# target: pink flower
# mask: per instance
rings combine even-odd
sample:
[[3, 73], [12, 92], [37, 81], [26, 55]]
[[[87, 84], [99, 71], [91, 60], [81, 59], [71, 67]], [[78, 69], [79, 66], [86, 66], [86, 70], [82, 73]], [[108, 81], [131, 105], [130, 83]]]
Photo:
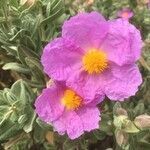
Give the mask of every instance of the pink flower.
[[147, 4], [148, 9], [150, 9], [150, 0], [149, 0]]
[[133, 17], [134, 14], [133, 13], [129, 8], [123, 8], [122, 10], [118, 11], [117, 16], [122, 18], [125, 19], [131, 19], [129, 18]]
[[139, 59], [141, 51], [142, 42], [140, 33], [138, 29], [137, 29], [125, 19], [118, 19], [106, 21], [102, 15], [96, 12], [89, 13], [81, 13], [73, 17], [69, 20], [65, 22], [62, 28], [62, 37], [56, 39], [49, 43], [44, 49], [42, 56], [41, 61], [44, 67], [44, 70], [52, 79], [60, 81], [65, 81], [68, 86], [79, 94], [88, 103], [100, 95], [105, 95], [113, 100], [121, 100], [135, 94], [138, 89], [138, 86], [142, 83], [141, 75], [138, 68], [135, 63]]
[[42, 94], [38, 97], [35, 103], [36, 111], [39, 117], [44, 121], [52, 125], [57, 132], [62, 135], [66, 133], [67, 131], [68, 136], [72, 139], [78, 138], [78, 137], [84, 133], [84, 131], [88, 131], [88, 132], [94, 129], [99, 128], [100, 114], [99, 109], [95, 106], [101, 101], [102, 101], [103, 97], [96, 99], [93, 100], [92, 103], [86, 104], [83, 98], [82, 98], [75, 92], [69, 88], [68, 88], [61, 83], [57, 83], [52, 85], [52, 86], [48, 88], [43, 90]]

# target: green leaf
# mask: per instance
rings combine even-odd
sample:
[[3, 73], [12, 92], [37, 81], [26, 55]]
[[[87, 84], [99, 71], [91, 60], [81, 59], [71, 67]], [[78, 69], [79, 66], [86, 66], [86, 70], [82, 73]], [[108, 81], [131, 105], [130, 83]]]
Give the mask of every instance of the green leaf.
[[62, 1], [63, 0], [54, 0], [50, 2], [49, 2], [47, 6], [46, 11], [47, 18], [46, 18], [42, 21], [40, 25], [42, 26], [50, 23], [61, 16], [62, 15], [64, 11], [64, 7]]
[[102, 114], [101, 117], [100, 127], [99, 130], [104, 131], [106, 134], [111, 135], [112, 135], [113, 130], [113, 126], [112, 119], [108, 114]]
[[29, 74], [30, 72], [30, 70], [24, 66], [24, 65], [13, 62], [9, 63], [6, 63], [2, 68], [5, 70], [12, 70], [22, 73]]
[[46, 12], [46, 16], [49, 16], [51, 11], [51, 4], [52, 2], [51, 1], [47, 3]]
[[[39, 26], [43, 18], [41, 14], [38, 14], [36, 18], [33, 30], [31, 34], [31, 38], [35, 38], [33, 37], [37, 35], [36, 34], [39, 30]], [[42, 41], [38, 40], [39, 43]], [[36, 44], [37, 44], [37, 43], [36, 42]]]
[[123, 132], [124, 131], [128, 133], [138, 133], [140, 130], [136, 127], [132, 121], [127, 121], [125, 125], [124, 126]]
[[74, 150], [78, 147], [79, 143], [79, 141], [77, 140], [72, 140], [74, 141], [67, 139], [64, 143], [63, 145], [63, 149], [68, 150]]
[[99, 130], [95, 130], [97, 131], [93, 131], [93, 133], [96, 139], [98, 140], [102, 140], [106, 137], [106, 133]]
[[45, 129], [51, 131], [53, 130], [52, 126], [44, 122], [38, 118], [37, 117], [36, 121], [39, 126], [43, 129]]
[[0, 8], [1, 8], [7, 5], [8, 0], [0, 0]]
[[17, 101], [17, 98], [14, 94], [10, 93], [11, 92], [5, 89], [3, 93], [3, 97], [4, 97], [6, 101], [8, 101], [9, 104], [12, 105]]
[[145, 107], [143, 103], [139, 103], [134, 109], [134, 113], [136, 117], [137, 116], [143, 114], [145, 110]]
[[55, 13], [56, 12], [58, 12], [56, 11], [63, 7], [63, 5], [62, 0], [53, 0], [47, 4], [46, 13], [47, 16], [49, 16]]
[[26, 114], [22, 115], [18, 118], [18, 123], [22, 125], [23, 127], [25, 123], [28, 119]]
[[3, 94], [3, 91], [0, 91], [0, 105], [8, 105], [9, 104], [7, 100], [5, 98]]
[[34, 128], [34, 138], [36, 141], [37, 142], [44, 142], [46, 133], [46, 130], [45, 130], [36, 124]]
[[9, 46], [9, 43], [8, 45], [4, 43], [6, 45], [0, 46], [7, 51], [9, 53], [14, 56], [17, 56], [17, 50], [15, 46]]
[[27, 133], [31, 132], [33, 128], [34, 122], [36, 118], [36, 114], [30, 105], [26, 105], [25, 111], [28, 119], [25, 124], [23, 128], [23, 130]]
[[29, 85], [32, 87], [37, 87], [35, 88], [41, 89], [45, 88], [45, 84], [41, 83], [36, 82], [38, 81], [33, 81], [26, 79], [24, 79], [28, 84]]
[[40, 84], [40, 83], [45, 84], [45, 75], [44, 77], [42, 66], [39, 62], [40, 61], [33, 57], [28, 57], [25, 59], [27, 64], [30, 68], [32, 72], [33, 76], [34, 77], [36, 82]]
[[35, 51], [36, 47], [33, 40], [32, 40], [30, 36], [25, 35], [21, 38], [20, 39], [20, 43], [22, 46], [23, 44], [25, 48], [23, 49], [27, 49], [28, 46], [28, 49], [32, 49], [30, 51], [30, 55], [32, 53], [33, 54], [34, 53], [34, 56], [38, 57], [36, 53], [33, 52]]
[[24, 45], [19, 45], [21, 46], [18, 46], [18, 56], [21, 62], [25, 65], [27, 65], [25, 59], [27, 57], [33, 57], [38, 59], [39, 57], [35, 52], [27, 47], [22, 46]]
[[12, 86], [10, 92], [14, 94], [17, 98], [18, 100], [22, 101], [22, 104], [26, 105], [28, 103], [34, 102], [32, 101], [35, 99], [35, 95], [32, 90], [28, 85], [27, 83], [22, 80], [19, 80], [15, 82]]
[[5, 114], [9, 111], [9, 106], [7, 105], [0, 105], [0, 122], [3, 120], [5, 119], [3, 119]]
[[10, 2], [9, 2], [11, 6], [16, 7], [17, 9], [18, 5], [18, 0], [10, 0]]
[[19, 125], [16, 123], [12, 122], [8, 120], [6, 121], [5, 122], [1, 127], [0, 125], [0, 141], [7, 140], [12, 137], [19, 133], [20, 133], [21, 130], [20, 129]]
[[8, 40], [13, 41], [14, 41], [19, 38], [23, 36], [26, 32], [26, 30], [24, 29], [22, 29], [16, 33], [13, 37]]
[[59, 17], [63, 14], [64, 10], [63, 8], [60, 9], [56, 11], [58, 12], [56, 12], [52, 15], [43, 20], [40, 25], [42, 26], [43, 25], [49, 24], [50, 23], [55, 20], [55, 19]]

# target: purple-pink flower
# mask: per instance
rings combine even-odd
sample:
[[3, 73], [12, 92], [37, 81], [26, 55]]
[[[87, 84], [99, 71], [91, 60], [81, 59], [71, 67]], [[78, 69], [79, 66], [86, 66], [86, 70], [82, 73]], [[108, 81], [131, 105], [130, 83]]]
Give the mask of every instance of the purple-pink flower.
[[147, 4], [148, 9], [150, 9], [150, 0], [149, 0]]
[[122, 101], [125, 97], [126, 98], [135, 94], [138, 88], [142, 81], [141, 75], [137, 66], [135, 63], [140, 57], [142, 43], [141, 38], [140, 31], [133, 25], [129, 23], [127, 19], [117, 19], [106, 21], [104, 17], [97, 12], [93, 12], [89, 13], [81, 13], [73, 17], [69, 20], [65, 22], [62, 28], [62, 36], [54, 40], [47, 45], [44, 49], [42, 56], [41, 61], [44, 67], [44, 71], [53, 79], [59, 81], [65, 81], [66, 85], [78, 93], [84, 100], [87, 104], [91, 102], [96, 98], [102, 95], [106, 95], [108, 97], [112, 100], [118, 100]]
[[128, 19], [132, 18], [134, 14], [133, 15], [133, 11], [130, 10], [132, 9], [126, 8], [121, 9], [123, 10], [118, 11], [117, 16], [123, 18], [124, 19]]
[[58, 131], [58, 133], [62, 135], [66, 133], [67, 133], [70, 138], [74, 139], [78, 137], [84, 133], [84, 131], [88, 131], [88, 132], [94, 129], [99, 128], [100, 114], [100, 113], [97, 107], [96, 108], [97, 103], [98, 103], [103, 100], [103, 97], [95, 99], [90, 103], [86, 104], [86, 101], [81, 97], [74, 91], [63, 84], [61, 83], [57, 83], [55, 84], [54, 84], [50, 87], [43, 90], [42, 94], [38, 97], [35, 103], [36, 111], [39, 117], [44, 121], [50, 124], [54, 127], [54, 130]]

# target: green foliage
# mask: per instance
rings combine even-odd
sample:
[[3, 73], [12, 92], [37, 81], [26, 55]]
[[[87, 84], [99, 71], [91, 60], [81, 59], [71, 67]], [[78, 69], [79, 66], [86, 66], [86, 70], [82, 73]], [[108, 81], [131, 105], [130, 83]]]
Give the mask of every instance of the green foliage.
[[19, 80], [13, 84], [11, 88], [12, 89], [5, 89], [2, 91], [1, 92], [1, 97], [3, 104], [2, 106], [1, 104], [1, 110], [0, 119], [1, 117], [0, 126], [0, 130], [1, 132], [0, 137], [0, 141], [8, 140], [10, 138], [19, 133], [20, 133], [21, 129], [22, 129], [27, 133], [31, 131], [33, 127], [33, 121], [34, 121], [36, 116], [32, 107], [31, 106], [32, 102], [35, 98], [35, 94], [33, 93], [31, 93], [31, 89], [30, 88], [24, 81], [20, 80]]
[[[93, 1], [87, 0], [77, 0], [73, 1], [69, 0], [16, 0], [0, 0], [0, 64], [3, 70], [1, 72], [2, 76], [0, 82], [0, 110], [0, 149], [15, 150], [37, 149], [42, 150], [57, 150], [61, 149], [68, 150], [77, 150], [99, 149], [104, 150], [108, 148], [112, 148], [115, 150], [150, 150], [150, 128], [148, 122], [145, 128], [140, 119], [148, 121], [146, 115], [150, 116], [150, 85], [150, 50], [150, 9], [148, 9], [146, 2], [141, 0], [97, 0]], [[100, 11], [106, 18], [111, 19], [116, 18], [117, 11], [124, 7], [130, 7], [134, 12], [134, 17], [130, 20], [135, 26], [141, 30], [143, 41], [143, 46], [142, 57], [138, 63], [143, 77], [143, 83], [139, 91], [136, 96], [132, 97], [124, 102], [115, 102], [107, 100], [100, 105], [101, 117], [100, 128], [89, 133], [86, 133], [78, 139], [71, 141], [66, 136], [60, 136], [54, 132], [51, 126], [41, 121], [36, 115], [34, 111], [34, 101], [41, 91], [46, 85], [49, 79], [43, 72], [43, 68], [40, 62], [40, 58], [44, 46], [52, 39], [60, 35], [62, 24], [67, 18], [82, 11], [91, 11], [93, 10]]]

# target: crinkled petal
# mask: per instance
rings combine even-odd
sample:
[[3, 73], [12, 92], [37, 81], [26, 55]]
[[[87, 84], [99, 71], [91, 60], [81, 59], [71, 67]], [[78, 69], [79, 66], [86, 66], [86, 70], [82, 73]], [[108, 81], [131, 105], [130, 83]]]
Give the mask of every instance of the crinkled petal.
[[108, 98], [109, 97], [112, 100], [117, 100], [121, 101], [125, 98], [127, 98], [131, 96], [136, 95], [134, 94], [138, 91], [138, 87], [142, 82], [142, 78], [138, 68], [135, 64], [133, 65], [128, 65], [120, 67], [121, 66], [113, 65], [111, 71], [106, 73], [108, 74], [106, 75], [105, 76], [105, 82], [103, 86], [104, 92]]
[[75, 90], [83, 97], [84, 97], [86, 103], [97, 104], [104, 100], [104, 95], [108, 96], [110, 99], [115, 100], [120, 100], [120, 101], [133, 95], [137, 92], [138, 88], [142, 81], [141, 75], [138, 68], [135, 64], [131, 65], [119, 66], [114, 64], [110, 64], [109, 68], [100, 74], [94, 75], [88, 75], [87, 73], [83, 71], [79, 73], [79, 72], [75, 74], [67, 80], [67, 85]]
[[118, 19], [110, 21], [109, 22], [109, 31], [104, 41], [101, 46], [101, 49], [107, 52], [108, 58], [111, 61], [116, 63], [121, 66], [121, 65], [134, 63], [140, 56], [142, 44], [140, 32], [139, 30], [134, 27], [136, 26], [131, 25], [127, 20], [123, 19]]
[[70, 18], [70, 20], [66, 21], [65, 22], [62, 28], [62, 36], [66, 38], [74, 40], [75, 43], [79, 46], [85, 50], [87, 50], [90, 48], [99, 48], [99, 47], [102, 42], [108, 31], [108, 24], [107, 22], [101, 14], [97, 12], [93, 12], [89, 13], [81, 13], [75, 16]]
[[87, 104], [87, 106], [92, 107], [90, 106], [95, 106], [99, 104], [105, 99], [105, 95], [103, 94], [100, 95], [98, 96], [99, 95], [95, 96], [95, 97], [92, 101]]
[[83, 107], [83, 108], [78, 110], [77, 113], [80, 118], [82, 121], [82, 123], [84, 131], [88, 131], [88, 132], [95, 129], [99, 128], [100, 114], [100, 112], [97, 107]]
[[49, 123], [59, 118], [62, 114], [64, 110], [64, 106], [62, 104], [61, 106], [60, 100], [63, 93], [63, 89], [57, 85], [57, 88], [56, 85], [54, 85], [49, 88], [43, 90], [40, 96], [36, 99], [35, 104], [36, 109], [35, 110], [38, 115], [41, 119], [42, 120]]
[[44, 71], [52, 78], [61, 81], [66, 79], [72, 74], [73, 70], [76, 70], [76, 68], [80, 68], [81, 66], [81, 62], [82, 50], [78, 47], [74, 45], [74, 43], [69, 40], [68, 40], [61, 38], [57, 38], [46, 46], [44, 49], [41, 60], [43, 67], [44, 65]]
[[60, 135], [64, 135], [66, 131], [66, 118], [65, 120], [63, 116], [64, 116], [64, 114], [52, 123], [53, 127], [54, 125], [54, 130], [58, 132]]
[[54, 125], [56, 131], [61, 134], [61, 133], [65, 133], [65, 131], [66, 131], [70, 139], [74, 139], [79, 137], [80, 136], [84, 133], [83, 128], [82, 122], [80, 118], [77, 114], [76, 112], [72, 111], [66, 111], [59, 119], [53, 122], [53, 126]]
[[101, 81], [99, 75], [90, 75], [88, 74], [84, 71], [79, 71], [75, 73], [68, 79], [66, 84], [73, 89], [80, 95], [84, 98], [86, 104], [87, 103], [91, 103], [91, 102], [96, 105], [96, 104], [101, 102], [102, 100], [103, 102], [104, 96], [104, 95], [101, 88]]

